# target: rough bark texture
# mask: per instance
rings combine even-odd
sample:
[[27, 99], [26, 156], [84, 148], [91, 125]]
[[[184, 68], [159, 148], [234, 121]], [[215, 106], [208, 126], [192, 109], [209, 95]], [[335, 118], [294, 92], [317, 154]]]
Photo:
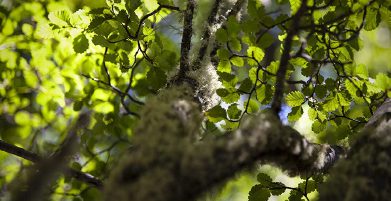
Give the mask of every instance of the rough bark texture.
[[106, 200], [159, 201], [174, 201], [193, 200], [212, 187], [233, 176], [239, 171], [251, 167], [258, 161], [273, 163], [294, 174], [323, 171], [331, 165], [339, 155], [340, 149], [327, 145], [311, 144], [292, 128], [282, 125], [278, 118], [269, 112], [253, 116], [243, 121], [241, 128], [232, 133], [227, 133], [223, 136], [197, 140], [201, 119], [198, 105], [192, 101], [192, 89], [184, 87], [164, 90], [158, 97], [153, 98], [146, 104], [140, 124], [136, 130], [134, 138], [135, 148], [122, 160], [106, 185]]
[[337, 201], [341, 200], [348, 201], [365, 201], [390, 200], [391, 196], [391, 109], [391, 101], [389, 100], [378, 109], [358, 138], [352, 147], [346, 160], [343, 160], [332, 170], [330, 178], [320, 189], [320, 201]]
[[[339, 158], [345, 155], [344, 150], [337, 146], [324, 145], [311, 143], [291, 127], [283, 125], [275, 114], [279, 111], [282, 94], [274, 99], [275, 103], [271, 110], [243, 119], [240, 128], [233, 132], [217, 137], [211, 137], [198, 140], [201, 123], [203, 118], [201, 113], [202, 101], [195, 101], [198, 97], [196, 88], [203, 84], [194, 78], [195, 85], [187, 86], [186, 82], [178, 82], [161, 91], [159, 95], [148, 100], [141, 115], [141, 119], [133, 137], [134, 149], [123, 158], [106, 183], [105, 192], [105, 200], [132, 201], [189, 201], [194, 200], [204, 192], [233, 176], [239, 171], [252, 167], [258, 162], [275, 164], [292, 174], [304, 174], [328, 171]], [[362, 135], [353, 148], [347, 160], [343, 161], [333, 173], [328, 183], [323, 186], [321, 193], [321, 200], [385, 200], [387, 191], [383, 194], [375, 194], [379, 187], [389, 190], [390, 172], [387, 168], [390, 164], [390, 151], [391, 139], [387, 135], [390, 131], [388, 112], [376, 116], [383, 120], [371, 120], [370, 126], [366, 128]], [[182, 56], [180, 68], [177, 76], [178, 80], [185, 79], [192, 69], [198, 69], [203, 63], [193, 63], [189, 67], [189, 53], [187, 49]], [[190, 48], [190, 38], [182, 41], [181, 46], [182, 50]], [[216, 8], [212, 9], [211, 19], [215, 19], [213, 12], [218, 10], [219, 1], [216, 1]], [[184, 34], [190, 24], [192, 20], [185, 20], [184, 25], [185, 29]], [[192, 1], [188, 1], [188, 12], [193, 10]], [[288, 50], [282, 58], [286, 63], [289, 58]], [[212, 33], [207, 26], [205, 32], [208, 39]], [[204, 51], [200, 51], [195, 58], [203, 58]], [[283, 85], [285, 72], [282, 68], [281, 76]], [[185, 15], [185, 19], [190, 19], [190, 12]], [[204, 50], [208, 48], [209, 43], [204, 43]], [[375, 134], [371, 134], [370, 129], [375, 130]], [[290, 35], [295, 35], [295, 29]], [[364, 196], [358, 196], [363, 192]]]

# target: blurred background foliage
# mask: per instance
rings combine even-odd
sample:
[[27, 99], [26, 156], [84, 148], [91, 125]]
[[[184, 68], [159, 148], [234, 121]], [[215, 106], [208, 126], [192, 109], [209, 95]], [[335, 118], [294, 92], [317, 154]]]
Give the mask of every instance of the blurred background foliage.
[[[105, 0], [70, 0], [56, 1], [1, 0], [0, 22], [1, 26], [0, 41], [0, 139], [17, 145], [44, 156], [53, 153], [62, 141], [71, 122], [83, 108], [83, 104], [96, 109], [93, 121], [90, 126], [90, 131], [82, 135], [80, 153], [71, 166], [104, 179], [117, 158], [131, 146], [131, 128], [136, 122], [134, 117], [123, 115], [110, 115], [109, 112], [119, 113], [124, 111], [119, 108], [120, 98], [108, 90], [92, 90], [100, 86], [96, 83], [87, 81], [83, 77], [75, 76], [75, 72], [85, 72], [94, 71], [98, 75], [100, 70], [90, 68], [98, 65], [103, 47], [94, 47], [87, 54], [89, 58], [75, 53], [72, 45], [73, 39], [60, 37], [51, 32], [48, 19], [50, 11], [68, 10], [73, 13], [82, 9], [87, 10], [107, 6]], [[378, 29], [371, 31], [362, 31], [360, 37], [363, 47], [355, 56], [356, 62], [364, 64], [368, 67], [369, 72], [372, 77], [381, 72], [390, 75], [391, 69], [391, 22], [383, 21]], [[288, 186], [296, 186], [302, 179], [288, 177], [276, 168], [271, 166], [261, 166], [247, 173], [243, 173], [238, 175], [226, 184], [215, 189], [205, 195], [201, 200], [226, 201], [239, 201], [246, 200], [251, 187], [257, 183], [256, 176], [258, 172], [264, 172], [270, 175], [274, 180], [282, 182]], [[64, 177], [60, 179], [53, 190], [53, 200], [98, 200], [101, 195], [98, 191], [76, 180]], [[0, 151], [0, 199], [8, 197], [6, 184], [10, 184], [16, 177], [23, 176], [23, 170], [31, 163]], [[321, 138], [313, 133], [306, 110], [304, 114], [294, 125], [297, 130], [315, 141]], [[174, 40], [171, 45], [173, 49], [178, 48], [179, 41], [178, 26], [162, 27], [167, 36]], [[128, 78], [123, 77], [120, 69], [110, 68], [111, 74], [116, 78], [114, 83], [123, 87]], [[177, 24], [178, 18], [171, 15], [164, 19], [163, 24]], [[270, 198], [272, 200], [284, 200], [289, 196], [286, 192], [283, 196]], [[206, 9], [196, 18], [198, 22], [204, 20]], [[76, 29], [69, 29], [69, 35], [74, 36], [81, 32]], [[201, 0], [200, 4], [208, 5], [208, 0]], [[69, 102], [67, 98], [80, 101]], [[140, 80], [146, 73], [138, 75]], [[117, 104], [107, 104], [108, 100]], [[269, 1], [263, 1], [266, 5]]]

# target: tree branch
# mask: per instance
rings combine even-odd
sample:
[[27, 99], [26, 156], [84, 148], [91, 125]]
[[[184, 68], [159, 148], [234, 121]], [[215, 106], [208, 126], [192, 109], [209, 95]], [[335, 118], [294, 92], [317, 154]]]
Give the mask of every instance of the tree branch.
[[[186, 97], [186, 92], [178, 93], [186, 90], [173, 87], [161, 92], [159, 97], [149, 100], [144, 109], [141, 120], [136, 132], [143, 134], [133, 136], [135, 148], [123, 158], [109, 180], [110, 185], [105, 188], [107, 199], [114, 200], [119, 200], [124, 197], [130, 198], [134, 201], [150, 201], [195, 200], [198, 196], [212, 187], [230, 178], [240, 171], [254, 166], [257, 162], [272, 163], [288, 171], [292, 174], [304, 174], [327, 171], [344, 152], [341, 147], [311, 143], [292, 128], [284, 125], [271, 113], [265, 113], [250, 117], [242, 121], [241, 128], [232, 133], [227, 133], [219, 137], [207, 137], [200, 141], [194, 142], [194, 132], [197, 132], [199, 118], [197, 104], [191, 101], [193, 97]], [[155, 133], [164, 129], [164, 135]]]
[[390, 172], [391, 161], [391, 100], [388, 100], [380, 106], [363, 130], [358, 136], [350, 149], [346, 160], [342, 160], [331, 170], [329, 179], [323, 184], [319, 190], [320, 195], [319, 200], [324, 201], [332, 200], [339, 201], [355, 201], [378, 200], [389, 200], [391, 193], [391, 170]]
[[42, 158], [36, 154], [28, 151], [24, 149], [8, 143], [2, 140], [0, 140], [0, 150], [15, 155], [32, 162], [38, 162], [42, 160]]
[[187, 7], [187, 8], [184, 12], [184, 16], [183, 29], [181, 45], [181, 53], [180, 64], [179, 75], [178, 73], [179, 78], [183, 78], [186, 77], [186, 72], [190, 71], [189, 54], [191, 47], [191, 41], [193, 32], [192, 28], [193, 24], [192, 23], [195, 4], [194, 0], [188, 0]]
[[238, 14], [242, 7], [245, 2], [245, 0], [237, 0], [235, 4], [232, 9], [227, 12], [221, 16], [222, 19], [226, 19], [230, 16], [236, 16]]
[[196, 59], [192, 65], [191, 65], [193, 70], [196, 70], [200, 68], [200, 64], [201, 64], [206, 54], [209, 43], [212, 33], [213, 25], [216, 24], [218, 16], [217, 16], [220, 5], [222, 0], [216, 0], [214, 4], [213, 5], [211, 12], [208, 18], [207, 23], [205, 27], [205, 29], [202, 35], [201, 42], [201, 46], [199, 50], [198, 55]]
[[289, 30], [288, 30], [286, 39], [285, 39], [283, 47], [284, 49], [281, 56], [280, 61], [279, 68], [277, 72], [276, 85], [272, 103], [271, 107], [275, 114], [278, 116], [279, 113], [281, 109], [282, 101], [284, 93], [284, 88], [285, 80], [288, 64], [290, 57], [290, 52], [293, 40], [293, 38], [297, 33], [299, 31], [300, 19], [306, 10], [307, 6], [306, 7], [307, 1], [308, 0], [301, 1], [301, 5], [297, 12], [293, 17], [293, 20], [292, 25]]
[[[9, 153], [35, 163], [38, 163], [44, 160], [46, 160], [45, 159], [38, 155], [24, 149], [8, 143], [2, 140], [0, 140], [0, 150]], [[66, 168], [66, 174], [80, 181], [91, 185], [98, 188], [102, 188], [104, 183], [100, 180], [86, 173], [76, 170], [72, 168]]]

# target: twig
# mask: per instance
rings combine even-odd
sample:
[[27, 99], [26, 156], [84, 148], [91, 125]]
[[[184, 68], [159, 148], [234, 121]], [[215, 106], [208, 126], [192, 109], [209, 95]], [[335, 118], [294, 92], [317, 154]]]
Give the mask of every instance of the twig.
[[290, 57], [290, 52], [293, 40], [293, 38], [299, 30], [298, 31], [299, 26], [299, 22], [301, 17], [304, 13], [305, 12], [307, 7], [306, 8], [307, 1], [305, 0], [301, 2], [301, 6], [297, 12], [293, 17], [293, 23], [291, 27], [287, 32], [287, 36], [284, 42], [284, 51], [283, 49], [282, 55], [280, 59], [280, 63], [278, 71], [277, 70], [276, 86], [274, 95], [271, 108], [277, 116], [281, 110], [282, 101], [284, 93], [284, 88], [285, 80], [288, 64]]
[[[28, 151], [24, 149], [8, 143], [2, 140], [0, 140], [0, 150], [1, 150], [8, 153], [22, 158], [29, 161], [36, 163], [41, 161], [44, 160], [42, 157], [32, 152]], [[76, 170], [72, 168], [67, 168], [66, 173], [70, 175], [72, 177], [78, 180], [91, 185], [98, 188], [102, 188], [104, 183], [100, 180], [86, 173]]]

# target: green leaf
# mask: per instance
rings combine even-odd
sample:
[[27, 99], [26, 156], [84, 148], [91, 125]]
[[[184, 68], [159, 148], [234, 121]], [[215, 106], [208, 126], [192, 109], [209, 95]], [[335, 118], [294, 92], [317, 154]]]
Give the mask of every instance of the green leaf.
[[325, 85], [317, 85], [315, 89], [315, 93], [317, 97], [322, 99], [326, 96], [327, 92], [327, 89]]
[[220, 60], [228, 60], [230, 55], [229, 51], [227, 49], [221, 48], [217, 50], [217, 54]]
[[228, 73], [222, 72], [218, 72], [218, 73], [220, 80], [223, 84], [223, 86], [224, 86], [228, 88], [233, 88], [237, 85], [238, 79], [235, 75]]
[[232, 119], [238, 119], [241, 115], [242, 111], [240, 109], [239, 110], [237, 106], [239, 105], [235, 103], [236, 104], [233, 104], [229, 106], [227, 111], [228, 115], [229, 118]]
[[240, 41], [238, 39], [234, 38], [230, 40], [229, 43], [230, 47], [237, 52], [240, 52], [242, 50], [242, 46]]
[[94, 14], [98, 15], [99, 14], [103, 14], [105, 9], [106, 10], [108, 9], [105, 7], [101, 7], [99, 8], [94, 8], [89, 11], [89, 14]]
[[381, 20], [381, 18], [379, 10], [373, 7], [369, 7], [371, 8], [367, 9], [367, 14], [365, 19], [364, 28], [366, 31], [370, 31], [373, 30], [378, 27], [379, 24]]
[[255, 58], [258, 62], [261, 62], [265, 54], [264, 53], [262, 49], [258, 47], [254, 46], [250, 46], [247, 50], [247, 56], [251, 58]]
[[247, 112], [250, 113], [254, 113], [258, 112], [259, 108], [259, 104], [255, 101], [253, 99], [249, 99], [251, 100], [245, 102], [244, 105], [246, 106], [248, 104]]
[[217, 95], [219, 95], [221, 97], [225, 97], [230, 93], [227, 89], [223, 88], [220, 88], [216, 90]]
[[380, 9], [380, 12], [382, 20], [386, 22], [388, 25], [388, 27], [391, 27], [391, 9], [388, 9], [384, 6], [383, 5]]
[[71, 13], [67, 10], [62, 10], [60, 11], [50, 12], [48, 16], [48, 18], [50, 21], [52, 23], [61, 27], [71, 26], [70, 17], [71, 19]]
[[339, 104], [338, 99], [335, 95], [334, 98], [331, 94], [327, 99], [327, 101], [323, 104], [323, 108], [326, 112], [330, 112], [335, 110], [339, 108]]
[[30, 123], [30, 114], [28, 112], [24, 111], [20, 111], [16, 113], [14, 119], [17, 124], [22, 125], [29, 125]]
[[101, 200], [102, 196], [102, 192], [95, 188], [88, 188], [90, 189], [83, 190], [80, 195], [83, 200], [84, 201], [92, 201]]
[[24, 34], [28, 36], [32, 35], [32, 34], [34, 30], [33, 31], [33, 26], [29, 24], [26, 23], [22, 25], [22, 30]]
[[229, 16], [226, 24], [227, 30], [230, 36], [233, 37], [237, 37], [238, 33], [240, 30], [240, 26], [236, 18], [237, 17], [232, 16]]
[[240, 95], [235, 91], [229, 91], [231, 92], [227, 95], [223, 97], [222, 98], [223, 101], [227, 103], [233, 103], [238, 101], [240, 97]]
[[266, 186], [270, 184], [272, 182], [272, 178], [268, 175], [264, 173], [258, 173], [257, 177], [257, 181], [261, 183], [262, 184], [266, 185]]
[[218, 65], [217, 68], [217, 69], [219, 72], [230, 73], [231, 71], [231, 62], [228, 60], [221, 60]]
[[317, 111], [314, 109], [313, 108], [309, 108], [308, 111], [308, 115], [310, 120], [315, 120], [317, 117]]
[[228, 40], [228, 34], [226, 30], [222, 28], [221, 28], [217, 30], [216, 33], [216, 40], [221, 43], [226, 43]]
[[301, 199], [302, 195], [303, 194], [295, 190], [291, 190], [290, 193], [289, 197], [288, 198], [289, 201], [302, 201]]
[[89, 46], [89, 42], [85, 35], [83, 34], [78, 35], [74, 40], [73, 43], [73, 48], [76, 53], [81, 53], [85, 52], [88, 48]]
[[322, 111], [318, 110], [317, 113], [317, 118], [321, 121], [325, 121], [327, 117], [327, 114]]
[[106, 21], [106, 18], [99, 16], [95, 17], [91, 20], [91, 21], [88, 27], [89, 30], [92, 30], [100, 25], [105, 21]]
[[288, 121], [290, 122], [294, 122], [300, 119], [303, 114], [303, 110], [302, 107], [298, 106], [299, 107], [293, 107], [291, 112], [288, 115]]
[[278, 70], [279, 66], [279, 61], [273, 61], [266, 69], [271, 73], [276, 74]]
[[157, 90], [161, 88], [166, 85], [167, 80], [167, 76], [165, 72], [158, 68], [152, 68], [149, 72], [148, 70], [147, 76], [149, 83], [153, 89]]
[[290, 92], [286, 97], [286, 101], [288, 106], [293, 107], [299, 106], [303, 104], [305, 99], [305, 97], [303, 93], [299, 91], [292, 91], [294, 92]]
[[257, 100], [262, 101], [266, 98], [267, 94], [266, 93], [266, 87], [265, 85], [261, 85], [261, 86], [256, 88], [256, 96]]
[[230, 60], [232, 64], [238, 67], [242, 67], [244, 64], [243, 58], [239, 57], [232, 57]]
[[387, 90], [391, 88], [391, 78], [386, 75], [382, 73], [380, 73], [376, 75], [375, 84], [378, 87], [384, 90]]
[[308, 63], [305, 59], [301, 57], [296, 57], [298, 58], [294, 58], [289, 60], [290, 64], [291, 64], [295, 67], [300, 68], [307, 68], [308, 64]]
[[368, 71], [365, 65], [361, 64], [359, 65], [357, 65], [354, 69], [354, 75], [356, 75], [364, 79], [367, 79], [368, 77]]
[[91, 96], [91, 100], [95, 100], [108, 101], [111, 95], [111, 92], [103, 89], [98, 88], [97, 90], [96, 88]]
[[129, 60], [128, 54], [124, 51], [120, 51], [119, 57], [121, 65], [128, 66], [129, 66], [130, 63]]
[[322, 132], [326, 127], [326, 124], [318, 121], [314, 121], [312, 125], [312, 131], [316, 132], [314, 133], [318, 133]]
[[308, 182], [304, 181], [298, 184], [298, 187], [304, 192], [310, 193], [315, 191], [317, 188], [317, 183], [313, 180], [309, 180], [307, 181]]
[[113, 107], [112, 103], [108, 102], [102, 102], [100, 103], [99, 103], [93, 107], [93, 108], [96, 112], [106, 114], [114, 111], [114, 105]]
[[233, 122], [228, 120], [224, 120], [224, 124], [221, 124], [221, 126], [224, 130], [228, 131], [232, 131], [238, 128], [239, 124], [239, 122]]
[[279, 182], [274, 182], [272, 183], [268, 186], [270, 189], [271, 194], [275, 196], [276, 196], [280, 195], [285, 192], [286, 188], [286, 187], [283, 183]]
[[273, 35], [268, 32], [264, 34], [259, 40], [257, 44], [260, 47], [264, 49], [265, 49], [271, 45], [272, 45], [275, 40], [273, 36]]
[[239, 91], [242, 91], [246, 93], [250, 93], [251, 90], [253, 86], [252, 80], [251, 82], [250, 78], [246, 78], [246, 79], [242, 81], [240, 87], [239, 86]]
[[263, 75], [261, 70], [258, 71], [258, 76], [257, 73], [257, 69], [256, 67], [252, 67], [249, 71], [249, 77], [253, 83], [255, 83], [257, 79], [258, 78], [262, 78], [262, 74]]
[[73, 106], [73, 110], [76, 111], [80, 111], [82, 109], [83, 105], [83, 101], [75, 101]]
[[350, 101], [347, 100], [343, 95], [344, 94], [339, 93], [338, 92], [337, 97], [339, 101], [339, 104], [342, 106], [350, 106]]
[[142, 4], [140, 0], [126, 0], [125, 3], [125, 7], [128, 12], [128, 13], [132, 13], [133, 12]]
[[7, 19], [6, 21], [5, 19], [4, 25], [3, 23], [1, 30], [2, 28], [2, 34], [4, 34], [6, 36], [12, 35], [14, 32], [16, 26], [15, 21], [14, 23], [11, 19]]
[[308, 112], [309, 118], [309, 119], [313, 121], [317, 119], [320, 119], [318, 120], [324, 121], [326, 119], [326, 115], [322, 112], [318, 110], [312, 109], [314, 108], [309, 108]]
[[226, 119], [226, 110], [219, 105], [217, 105], [206, 112], [206, 116], [207, 115], [209, 120], [214, 123], [218, 122], [222, 120]]
[[357, 97], [357, 89], [353, 83], [354, 82], [349, 81], [351, 80], [346, 79], [344, 83], [344, 85], [346, 89], [352, 97]]
[[148, 10], [151, 12], [151, 11], [156, 10], [159, 6], [158, 2], [155, 0], [147, 0], [149, 1], [144, 1], [144, 5], [147, 9]]
[[265, 84], [258, 87], [257, 86], [256, 92], [256, 96], [257, 100], [263, 103], [264, 104], [269, 103], [267, 102], [271, 101], [273, 94], [273, 90], [271, 86], [267, 84]]
[[302, 1], [300, 0], [289, 0], [289, 1], [291, 8], [291, 13], [292, 15], [296, 14], [296, 13], [299, 9], [301, 5]]
[[249, 201], [267, 201], [270, 196], [270, 191], [262, 186], [263, 185], [258, 184], [258, 185], [253, 186], [249, 193], [248, 200]]

